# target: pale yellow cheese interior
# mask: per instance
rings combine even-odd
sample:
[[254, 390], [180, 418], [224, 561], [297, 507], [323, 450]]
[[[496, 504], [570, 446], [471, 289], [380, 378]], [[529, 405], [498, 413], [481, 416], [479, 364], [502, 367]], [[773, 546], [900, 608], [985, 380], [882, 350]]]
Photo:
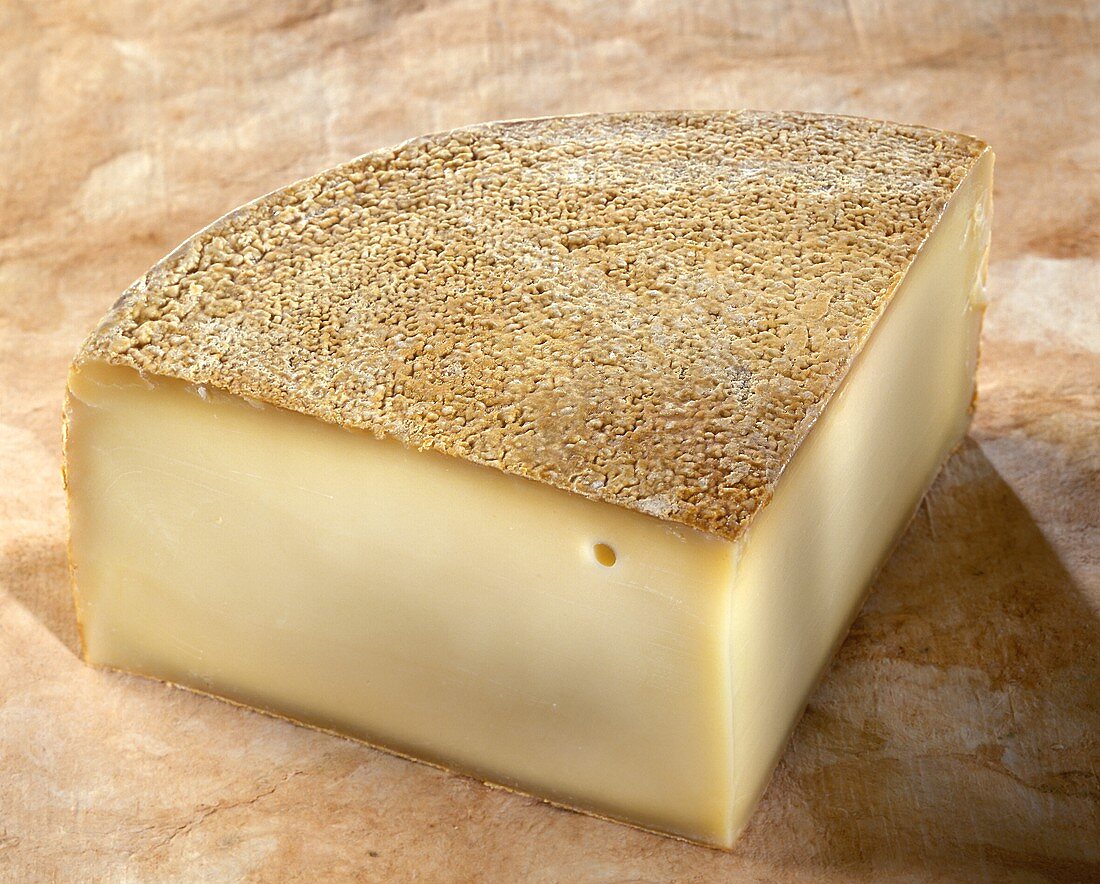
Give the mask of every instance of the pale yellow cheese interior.
[[992, 159], [988, 154], [968, 177], [910, 271], [846, 381], [780, 479], [775, 497], [750, 527], [732, 590], [731, 649], [733, 668], [735, 771], [733, 826], [736, 830], [747, 821], [814, 683], [859, 610], [866, 586], [902, 531], [943, 461], [966, 433], [972, 403], [989, 243]]
[[822, 668], [853, 617], [867, 586], [943, 460], [965, 431], [971, 398], [988, 227], [989, 157], [970, 175], [920, 254], [846, 381], [778, 482], [775, 496], [736, 543], [469, 463], [175, 381], [96, 363], [77, 366], [71, 375], [66, 449], [76, 596], [89, 661], [183, 684], [592, 812], [720, 846], [729, 846], [743, 827]]

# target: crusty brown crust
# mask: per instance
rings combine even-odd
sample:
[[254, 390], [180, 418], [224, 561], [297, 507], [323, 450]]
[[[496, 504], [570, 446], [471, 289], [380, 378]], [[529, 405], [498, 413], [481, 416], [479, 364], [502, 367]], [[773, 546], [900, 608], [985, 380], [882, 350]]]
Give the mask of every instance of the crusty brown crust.
[[743, 111], [599, 115], [488, 124], [425, 137], [369, 154], [278, 191], [229, 214], [187, 241], [132, 285], [77, 356], [195, 382], [466, 459], [733, 539], [770, 495], [776, 478], [837, 386], [943, 208], [986, 145], [967, 136], [856, 118]]

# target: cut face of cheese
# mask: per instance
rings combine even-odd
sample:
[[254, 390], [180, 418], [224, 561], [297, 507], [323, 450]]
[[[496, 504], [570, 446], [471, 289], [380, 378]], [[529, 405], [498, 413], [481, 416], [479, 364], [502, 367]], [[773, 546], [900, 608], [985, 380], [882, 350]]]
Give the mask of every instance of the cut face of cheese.
[[[720, 838], [725, 808], [731, 750], [727, 622], [734, 553], [729, 541], [443, 455], [409, 450], [400, 444], [170, 380], [144, 381], [131, 369], [95, 365], [81, 369], [71, 381], [69, 478], [73, 494], [72, 521], [84, 636], [90, 660], [188, 685], [566, 803], [583, 802], [613, 816], [641, 819], [658, 828], [679, 829], [678, 820], [700, 818], [699, 834]], [[615, 551], [615, 565], [602, 565], [596, 550], [601, 543]]]
[[[722, 293], [631, 289], [632, 316], [604, 314], [607, 285], [628, 279], [612, 253], [602, 283], [579, 267], [571, 295], [530, 289], [539, 310], [491, 316], [462, 298], [411, 319], [405, 307], [391, 315], [393, 339], [375, 331], [363, 302], [327, 298], [323, 322], [315, 323], [292, 291], [318, 252], [263, 243], [264, 220], [282, 217], [261, 203], [250, 235], [216, 230], [135, 286], [73, 364], [66, 408], [66, 469], [77, 611], [88, 661], [197, 689], [585, 811], [716, 846], [730, 847], [743, 828], [817, 679], [856, 613], [870, 581], [969, 422], [987, 249], [992, 156], [963, 139], [955, 154], [940, 156], [949, 134], [905, 131], [932, 170], [958, 165], [940, 197], [908, 198], [883, 228], [883, 243], [918, 225], [900, 274], [886, 244], [864, 269], [841, 261], [803, 291], [796, 279], [775, 301], [723, 287], [719, 267], [742, 266], [733, 239], [702, 248], [694, 259]], [[617, 333], [594, 375], [623, 386], [636, 430], [695, 433], [661, 472], [644, 448], [674, 449], [676, 440], [635, 438], [618, 411], [578, 398], [587, 361], [549, 380], [530, 376], [541, 367], [573, 365], [578, 347], [555, 357], [551, 326], [583, 308], [601, 334]], [[836, 235], [832, 253], [867, 247], [866, 200], [850, 193], [882, 163], [872, 153], [846, 180], [821, 175], [822, 195], [793, 179], [800, 200], [820, 200], [821, 230], [804, 229], [804, 239]], [[789, 130], [814, 148], [816, 133], [852, 125], [875, 145], [881, 134], [864, 120], [728, 116], [723, 138]], [[714, 406], [694, 386], [692, 371], [746, 345], [761, 348], [783, 370], [712, 368], [731, 404]], [[275, 260], [280, 294], [259, 302], [221, 271]], [[379, 166], [370, 167], [303, 187], [313, 202], [338, 208]], [[396, 262], [369, 263], [377, 237], [347, 251], [341, 267], [371, 265], [371, 280], [397, 278], [420, 259], [414, 249]], [[627, 211], [624, 229], [555, 230], [554, 255], [632, 235]], [[744, 332], [712, 355], [689, 326], [715, 318]], [[668, 137], [674, 164], [683, 120], [618, 122], [621, 131]], [[437, 236], [399, 192], [385, 197], [420, 243]], [[533, 360], [527, 370], [478, 360], [500, 337]], [[665, 366], [644, 360], [636, 331], [643, 318], [669, 349]], [[565, 155], [584, 174], [586, 124], [575, 122]], [[289, 225], [352, 229], [350, 209], [329, 226], [285, 209]], [[265, 333], [272, 347], [241, 369], [231, 345], [253, 349]], [[783, 274], [745, 263], [770, 299]], [[837, 371], [821, 391], [807, 367], [828, 356]], [[752, 156], [737, 155], [736, 188], [752, 188]], [[492, 155], [481, 140], [459, 138], [475, 162]], [[862, 329], [851, 352], [836, 341], [839, 329]], [[492, 344], [479, 345], [466, 332], [483, 320]], [[803, 417], [784, 431], [774, 429], [790, 407]], [[684, 332], [660, 299], [678, 298]], [[474, 405], [452, 392], [486, 384]], [[371, 307], [394, 303], [381, 282]], [[671, 177], [654, 185], [659, 195], [681, 186]], [[682, 207], [688, 230], [707, 228]], [[325, 284], [353, 286], [348, 272]], [[458, 276], [475, 272], [453, 259]]]

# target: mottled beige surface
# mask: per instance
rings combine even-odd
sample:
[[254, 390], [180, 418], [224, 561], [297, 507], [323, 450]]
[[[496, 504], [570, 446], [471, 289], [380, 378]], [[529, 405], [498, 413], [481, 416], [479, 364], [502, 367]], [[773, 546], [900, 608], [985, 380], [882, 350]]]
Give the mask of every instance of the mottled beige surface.
[[[1100, 278], [1100, 61], [1096, 4], [1032, 3], [835, 2], [800, 15], [787, 3], [634, 3], [628, 15], [613, 4], [432, 4], [186, 3], [18, 3], [0, 0], [0, 733], [0, 880], [360, 878], [366, 880], [782, 880], [818, 878], [1095, 879], [1100, 876]], [[627, 108], [716, 106], [783, 107], [884, 117], [979, 134], [997, 149], [996, 231], [979, 405], [971, 442], [948, 464], [830, 670], [744, 839], [730, 856], [554, 809], [343, 741], [135, 678], [93, 671], [76, 661], [65, 569], [58, 419], [67, 362], [106, 302], [168, 249], [208, 220], [259, 193], [364, 151], [412, 135], [485, 119]]]
[[471, 461], [733, 539], [770, 498], [777, 478], [840, 383], [950, 197], [987, 146], [967, 136], [849, 117], [733, 111], [571, 116], [485, 124], [427, 136], [365, 155], [238, 208], [186, 241], [128, 288], [90, 338], [77, 361], [103, 361], [222, 390]]

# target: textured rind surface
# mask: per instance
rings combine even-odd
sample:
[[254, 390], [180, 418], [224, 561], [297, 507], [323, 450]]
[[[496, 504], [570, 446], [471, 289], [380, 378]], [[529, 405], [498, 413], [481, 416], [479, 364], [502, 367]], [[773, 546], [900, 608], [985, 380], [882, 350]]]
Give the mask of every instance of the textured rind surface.
[[187, 241], [130, 287], [77, 356], [191, 381], [469, 460], [733, 539], [769, 496], [778, 475], [838, 385], [944, 206], [986, 145], [967, 136], [856, 118], [743, 111], [606, 115], [489, 124], [425, 137], [372, 153], [280, 190], [229, 214]]

